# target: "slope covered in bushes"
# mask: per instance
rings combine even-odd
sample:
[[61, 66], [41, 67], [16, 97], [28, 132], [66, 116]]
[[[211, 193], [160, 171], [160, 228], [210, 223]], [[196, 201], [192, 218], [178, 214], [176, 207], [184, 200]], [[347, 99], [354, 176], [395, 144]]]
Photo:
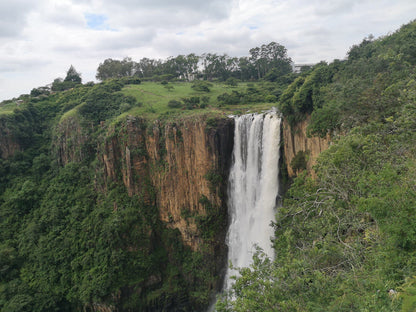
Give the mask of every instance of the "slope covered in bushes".
[[320, 156], [316, 169], [317, 179], [312, 179], [303, 172], [296, 178], [285, 196], [283, 207], [279, 208], [275, 225], [276, 236], [274, 243], [276, 257], [274, 261], [267, 259], [259, 252], [252, 267], [243, 269], [230, 295], [217, 304], [218, 311], [414, 311], [416, 302], [415, 282], [416, 268], [416, 93], [415, 50], [416, 22], [412, 22], [391, 35], [375, 40], [367, 38], [360, 44], [351, 48], [346, 61], [335, 61], [329, 65], [322, 63], [295, 80], [282, 95], [280, 105], [282, 112], [293, 125], [312, 113], [309, 133], [323, 135], [330, 131], [333, 139], [333, 145]]

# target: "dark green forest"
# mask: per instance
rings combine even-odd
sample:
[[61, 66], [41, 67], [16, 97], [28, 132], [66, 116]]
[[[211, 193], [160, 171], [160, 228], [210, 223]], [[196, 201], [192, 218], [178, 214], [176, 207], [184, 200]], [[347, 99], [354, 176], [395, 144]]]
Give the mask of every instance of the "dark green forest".
[[[163, 104], [166, 109], [159, 117], [161, 121], [193, 111], [203, 114], [218, 110], [241, 113], [248, 104], [276, 106], [292, 126], [312, 116], [308, 131], [310, 136], [331, 136], [331, 147], [319, 156], [315, 178], [300, 169], [296, 178], [286, 182], [283, 203], [276, 215], [274, 244], [276, 259], [267, 259], [259, 249], [250, 268], [241, 268], [240, 275], [230, 293], [222, 295], [216, 307], [220, 311], [416, 311], [416, 22], [412, 22], [390, 35], [376, 39], [369, 37], [350, 49], [346, 60], [336, 60], [329, 64], [322, 62], [300, 73], [292, 73], [285, 47], [275, 43], [251, 49], [249, 57], [237, 58], [214, 54], [178, 56], [164, 61], [147, 59], [136, 62], [126, 57], [121, 61], [107, 59], [97, 68], [97, 77], [102, 83], [83, 83], [78, 72], [71, 66], [65, 79], [56, 78], [51, 89], [44, 87], [34, 88], [30, 95], [20, 95], [21, 106], [15, 108], [15, 99], [0, 103], [0, 126], [12, 134], [21, 149], [11, 157], [0, 158], [0, 311], [99, 311], [108, 308], [119, 311], [204, 311], [213, 293], [212, 286], [218, 278], [206, 254], [209, 248], [194, 252], [182, 242], [179, 232], [160, 221], [153, 186], [145, 180], [150, 198], [138, 195], [130, 196], [122, 183], [109, 183], [100, 176], [97, 154], [104, 131], [101, 123], [120, 125], [116, 118], [141, 107], [153, 116], [158, 110], [129, 94], [129, 89], [149, 80], [168, 94], [179, 88], [176, 83], [186, 84], [194, 74], [196, 64], [202, 60], [205, 69], [195, 76], [203, 82], [195, 82], [189, 87], [197, 101], [178, 93], [178, 106]], [[69, 114], [77, 114], [89, 139], [82, 147], [80, 161], [63, 165], [59, 162], [54, 144], [56, 127], [61, 119]], [[212, 220], [225, 217], [210, 215], [199, 223], [208, 232], [204, 243], [209, 244], [219, 223]], [[210, 95], [214, 83], [228, 88], [226, 92], [201, 104], [199, 99]]]

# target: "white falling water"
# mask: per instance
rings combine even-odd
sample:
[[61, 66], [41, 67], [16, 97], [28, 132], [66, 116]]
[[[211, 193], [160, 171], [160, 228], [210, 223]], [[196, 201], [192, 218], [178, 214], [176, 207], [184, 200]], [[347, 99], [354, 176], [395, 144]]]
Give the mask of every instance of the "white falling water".
[[[280, 130], [281, 120], [275, 111], [264, 114], [252, 114], [235, 117], [234, 147], [233, 154], [233, 162], [230, 172], [228, 187], [228, 202], [230, 217], [230, 225], [227, 236], [228, 252], [228, 260], [232, 262], [234, 267], [246, 267], [251, 264], [252, 256], [255, 251], [254, 245], [260, 246], [269, 257], [273, 257], [273, 250], [271, 244], [271, 238], [275, 235], [271, 223], [275, 218], [276, 201], [278, 194], [278, 190]], [[232, 281], [229, 276], [237, 274], [228, 269], [225, 279], [225, 290], [230, 288]]]

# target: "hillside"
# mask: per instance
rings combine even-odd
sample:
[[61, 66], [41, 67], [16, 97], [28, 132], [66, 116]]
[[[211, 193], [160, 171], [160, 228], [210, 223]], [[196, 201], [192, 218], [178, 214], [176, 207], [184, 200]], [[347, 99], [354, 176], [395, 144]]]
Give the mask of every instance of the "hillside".
[[280, 107], [284, 115], [293, 126], [311, 116], [308, 133], [324, 136], [330, 133], [332, 140], [331, 146], [321, 154], [315, 167], [316, 178], [312, 179], [303, 169], [309, 154], [308, 149], [298, 156], [296, 165], [298, 173], [285, 197], [283, 206], [278, 212], [275, 227], [276, 238], [274, 242], [276, 257], [274, 261], [267, 260], [259, 253], [251, 270], [241, 270], [242, 277], [237, 280], [232, 295], [216, 305], [219, 311], [414, 311], [416, 307], [415, 274], [416, 221], [415, 217], [416, 145], [415, 48], [416, 22], [404, 26], [394, 34], [375, 40], [368, 37], [350, 50], [346, 61], [335, 61], [330, 64], [319, 64], [306, 74], [299, 77], [284, 92], [280, 100]]

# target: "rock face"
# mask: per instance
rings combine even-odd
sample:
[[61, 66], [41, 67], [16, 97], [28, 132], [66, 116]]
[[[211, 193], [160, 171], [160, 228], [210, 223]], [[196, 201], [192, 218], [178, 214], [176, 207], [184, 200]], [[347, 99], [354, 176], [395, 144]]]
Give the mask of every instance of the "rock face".
[[0, 118], [0, 158], [6, 159], [14, 155], [16, 152], [21, 150], [21, 148], [17, 141], [18, 141], [14, 136], [12, 132], [8, 127], [5, 120]]
[[[148, 202], [156, 205], [159, 209], [160, 219], [170, 227], [179, 230], [184, 243], [197, 251], [201, 243], [201, 233], [196, 224], [194, 218], [186, 218], [185, 215], [200, 216], [206, 215], [206, 207], [200, 198], [205, 198], [215, 207], [226, 214], [226, 185], [232, 152], [234, 121], [228, 118], [210, 119], [206, 116], [186, 117], [170, 122], [150, 121], [130, 116], [116, 126], [102, 126], [102, 134], [98, 141], [97, 153], [98, 159], [97, 180], [104, 181], [104, 185], [96, 185], [104, 192], [110, 182], [122, 182], [128, 190], [129, 195], [140, 195]], [[310, 116], [292, 128], [285, 119], [283, 125], [284, 156], [289, 177], [293, 177], [297, 174], [290, 164], [298, 152], [304, 152], [306, 157], [306, 169], [314, 176], [313, 167], [319, 154], [329, 147], [329, 136], [323, 138], [306, 136]], [[64, 165], [71, 161], [81, 161], [91, 149], [86, 129], [82, 128], [76, 118], [69, 117], [59, 124], [54, 142], [60, 163]], [[212, 176], [216, 177], [216, 185], [212, 185]], [[219, 237], [225, 237], [225, 230]]]
[[[130, 195], [141, 195], [148, 203], [154, 203], [159, 209], [160, 219], [170, 227], [179, 230], [184, 243], [197, 251], [201, 243], [201, 232], [198, 228], [194, 218], [186, 218], [185, 215], [198, 216], [206, 215], [206, 199], [222, 214], [226, 214], [226, 185], [233, 144], [234, 121], [228, 118], [211, 119], [204, 116], [183, 118], [174, 122], [150, 122], [140, 118], [129, 116], [120, 125], [103, 128], [103, 134], [98, 140], [97, 154], [99, 162], [97, 169], [97, 180], [104, 181], [104, 185], [96, 185], [104, 192], [110, 182], [122, 182]], [[58, 126], [55, 143], [60, 163], [65, 164], [71, 161], [78, 161], [84, 157], [82, 150], [87, 149], [88, 139], [75, 119], [69, 118]], [[226, 226], [223, 233], [219, 233], [216, 248], [224, 249], [225, 234]]]
[[88, 139], [88, 136], [85, 130], [81, 126], [78, 118], [70, 116], [66, 118], [59, 123], [55, 132], [55, 136], [53, 141], [59, 163], [62, 165], [65, 165], [72, 161], [78, 162], [84, 159], [86, 155], [85, 145]]
[[[157, 206], [160, 207], [160, 215], [162, 220], [168, 223], [172, 227], [180, 230], [184, 242], [195, 250], [200, 242], [199, 231], [194, 221], [183, 218], [184, 213], [206, 215], [205, 207], [200, 198], [207, 198], [211, 204], [226, 213], [225, 193], [226, 183], [233, 142], [233, 120], [218, 120], [215, 127], [209, 128], [204, 120], [186, 119], [180, 122], [163, 126], [155, 125], [152, 130], [153, 136], [149, 137], [146, 146], [149, 156], [150, 164], [153, 172], [150, 176], [156, 189]], [[218, 177], [215, 186], [210, 176]]]
[[284, 153], [289, 178], [297, 175], [291, 165], [292, 161], [299, 152], [304, 152], [306, 157], [306, 169], [314, 176], [313, 166], [316, 164], [316, 160], [320, 153], [329, 147], [330, 138], [328, 134], [326, 138], [314, 137], [307, 137], [307, 127], [310, 120], [310, 115], [305, 120], [299, 123], [293, 128], [290, 126], [286, 119], [283, 121]]

